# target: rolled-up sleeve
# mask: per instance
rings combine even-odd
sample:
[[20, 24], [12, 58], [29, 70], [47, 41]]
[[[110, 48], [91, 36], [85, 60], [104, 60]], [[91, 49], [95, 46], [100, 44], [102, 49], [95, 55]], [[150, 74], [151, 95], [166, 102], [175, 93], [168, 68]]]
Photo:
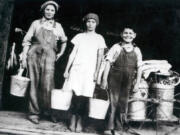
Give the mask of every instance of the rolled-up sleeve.
[[34, 34], [36, 25], [37, 22], [35, 20], [31, 25], [23, 40], [22, 45], [23, 46], [29, 46], [32, 44], [31, 40], [32, 42], [32, 38]]
[[112, 46], [108, 52], [106, 58], [106, 60], [110, 62], [111, 63], [115, 62], [120, 53], [121, 49], [121, 47], [117, 44], [116, 44]]
[[58, 37], [59, 39], [62, 43], [67, 42], [68, 39], [66, 35], [65, 34], [64, 29], [63, 29], [61, 24], [58, 24]]
[[139, 48], [137, 47], [135, 47], [135, 52], [137, 56], [137, 65], [138, 67], [142, 65], [142, 54]]

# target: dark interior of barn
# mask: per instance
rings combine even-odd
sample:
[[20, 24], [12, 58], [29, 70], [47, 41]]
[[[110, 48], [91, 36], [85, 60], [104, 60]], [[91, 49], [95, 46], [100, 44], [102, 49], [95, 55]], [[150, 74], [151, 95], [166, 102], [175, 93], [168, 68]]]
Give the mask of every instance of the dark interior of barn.
[[[67, 63], [68, 57], [72, 49], [72, 45], [70, 43], [71, 38], [76, 34], [80, 32], [82, 28], [82, 18], [86, 13], [93, 12], [98, 14], [100, 18], [100, 24], [97, 30], [97, 32], [103, 35], [105, 39], [107, 46], [110, 47], [115, 43], [120, 42], [120, 33], [122, 29], [126, 24], [134, 27], [137, 34], [136, 43], [140, 48], [142, 52], [143, 56], [143, 60], [149, 60], [153, 59], [160, 60], [167, 60], [172, 66], [172, 70], [176, 71], [180, 73], [180, 28], [180, 2], [177, 0], [132, 0], [59, 0], [55, 1], [60, 5], [60, 9], [57, 14], [56, 20], [61, 23], [63, 27], [68, 38], [68, 43], [66, 51], [64, 55], [61, 59], [56, 62], [56, 71], [55, 78], [56, 88], [61, 88], [64, 81], [63, 74], [65, 67]], [[41, 17], [40, 10], [39, 12], [40, 6], [45, 0], [15, 0], [9, 40], [7, 55], [8, 60], [11, 45], [14, 41], [16, 45], [15, 53], [20, 54], [22, 50], [22, 45], [21, 45], [24, 35], [23, 33], [19, 33], [15, 30], [19, 28], [25, 31], [27, 31], [32, 21]], [[10, 71], [6, 71], [4, 76], [3, 91], [2, 102], [3, 100], [3, 110], [27, 111], [27, 99], [23, 98], [15, 97], [9, 94], [10, 76], [17, 73], [17, 68]], [[179, 87], [176, 87], [176, 93], [180, 92], [179, 91]], [[174, 112], [178, 114], [177, 110]], [[178, 96], [175, 98], [180, 98]], [[178, 102], [177, 105], [176, 106], [179, 106]]]

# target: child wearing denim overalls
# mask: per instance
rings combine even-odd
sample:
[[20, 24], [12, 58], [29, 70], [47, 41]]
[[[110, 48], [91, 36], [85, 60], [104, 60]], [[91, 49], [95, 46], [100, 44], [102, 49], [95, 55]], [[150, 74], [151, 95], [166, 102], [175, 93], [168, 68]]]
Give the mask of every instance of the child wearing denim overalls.
[[[123, 32], [121, 34], [123, 41], [119, 43], [113, 45], [109, 51], [106, 60], [107, 60], [102, 83], [101, 87], [104, 89], [107, 88], [107, 83], [110, 92], [110, 96], [111, 104], [110, 113], [107, 126], [107, 131], [113, 133], [111, 134], [116, 134], [118, 130], [119, 131], [123, 130], [123, 126], [126, 124], [127, 118], [128, 100], [129, 96], [129, 92], [136, 91], [137, 91], [141, 76], [141, 72], [139, 68], [140, 64], [142, 61], [142, 57], [140, 49], [136, 46], [133, 42], [136, 36], [136, 34], [132, 28], [126, 27], [128, 28], [124, 28]], [[135, 82], [134, 84], [132, 83]]]

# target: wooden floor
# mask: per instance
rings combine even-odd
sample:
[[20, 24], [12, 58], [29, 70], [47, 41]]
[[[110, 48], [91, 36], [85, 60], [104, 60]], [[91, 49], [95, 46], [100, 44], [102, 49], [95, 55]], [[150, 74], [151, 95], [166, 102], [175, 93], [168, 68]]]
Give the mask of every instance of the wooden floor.
[[[85, 134], [87, 133], [73, 133], [69, 131], [66, 127], [66, 125], [62, 122], [57, 123], [53, 123], [49, 121], [45, 120], [41, 120], [40, 122], [41, 123], [37, 125], [32, 123], [28, 120], [27, 121], [26, 116], [24, 113], [5, 111], [0, 111], [0, 135], [7, 135], [11, 134], [16, 135], [39, 135], [43, 134], [50, 135], [78, 135], [76, 134], [82, 135], [80, 134], [87, 135]], [[96, 134], [88, 133], [87, 134], [88, 135], [94, 135]]]
[[[102, 133], [99, 133], [95, 132], [91, 129], [88, 130], [88, 132], [78, 133], [73, 133], [69, 131], [66, 127], [65, 123], [63, 122], [56, 123], [56, 124], [46, 120], [42, 120], [41, 119], [40, 124], [36, 125], [32, 123], [26, 119], [26, 114], [24, 113], [8, 111], [0, 111], [0, 135], [98, 135], [96, 134], [102, 135]], [[179, 135], [180, 133], [180, 128], [179, 124], [170, 124], [172, 123], [161, 126], [163, 125], [158, 125], [157, 131], [153, 124], [151, 127], [151, 124], [147, 126], [144, 125], [141, 129], [137, 128], [139, 126], [133, 126], [133, 130], [137, 132], [141, 135]], [[131, 135], [133, 134], [127, 133], [122, 134], [125, 135]], [[96, 125], [97, 123], [93, 124]]]

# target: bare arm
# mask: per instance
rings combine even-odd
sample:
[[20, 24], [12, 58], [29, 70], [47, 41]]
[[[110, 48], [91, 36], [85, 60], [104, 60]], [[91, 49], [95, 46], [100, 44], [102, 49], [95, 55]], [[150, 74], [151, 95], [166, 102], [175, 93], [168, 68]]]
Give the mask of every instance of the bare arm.
[[64, 73], [64, 77], [67, 78], [68, 78], [69, 74], [69, 71], [72, 64], [75, 58], [75, 57], [78, 49], [75, 45], [69, 57], [67, 65]]
[[137, 72], [136, 81], [133, 91], [136, 92], [138, 90], [141, 78], [142, 74], [141, 64], [142, 62], [142, 56], [141, 52], [139, 48], [136, 49], [137, 59]]
[[106, 89], [108, 84], [108, 77], [110, 69], [110, 61], [106, 61], [106, 65], [104, 70], [102, 83], [101, 86], [102, 89]]
[[56, 61], [57, 60], [64, 54], [67, 44], [66, 42], [65, 42], [61, 44], [61, 50], [57, 55]]
[[94, 76], [94, 81], [98, 80], [97, 79], [98, 74], [100, 69], [101, 62], [104, 54], [104, 49], [100, 49], [98, 50], [97, 61], [96, 68]]
[[22, 68], [26, 68], [27, 66], [27, 54], [30, 46], [25, 46], [24, 45], [23, 50], [21, 57], [23, 58], [19, 58], [22, 60]]
[[139, 86], [142, 74], [142, 72], [141, 67], [138, 67], [137, 72], [136, 82], [134, 88], [133, 92], [134, 91], [138, 91], [137, 90]]
[[29, 50], [30, 46], [24, 46], [23, 49], [23, 53], [22, 57], [25, 57], [26, 59], [27, 55], [27, 54]]
[[57, 27], [59, 34], [59, 41], [61, 41], [61, 49], [59, 53], [57, 55], [56, 61], [57, 60], [64, 54], [67, 44], [67, 36], [66, 36], [63, 28], [60, 23], [57, 23]]

